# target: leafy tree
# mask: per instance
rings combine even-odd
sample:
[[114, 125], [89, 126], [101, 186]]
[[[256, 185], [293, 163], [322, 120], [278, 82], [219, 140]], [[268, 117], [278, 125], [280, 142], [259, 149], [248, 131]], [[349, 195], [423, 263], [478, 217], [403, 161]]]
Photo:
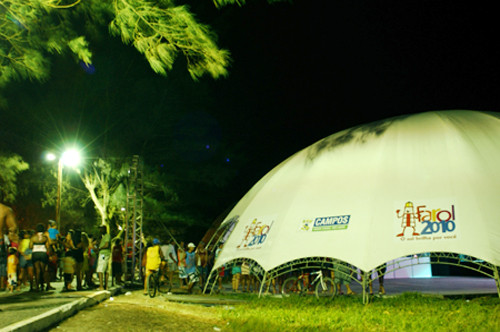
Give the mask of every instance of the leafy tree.
[[[109, 232], [110, 222], [123, 204], [119, 204], [124, 200], [115, 195], [123, 196], [123, 190], [117, 190], [122, 186], [127, 174], [128, 167], [123, 164], [119, 167], [115, 167], [112, 162], [101, 159], [99, 159], [90, 164], [90, 169], [86, 169], [81, 177], [83, 183], [87, 189], [90, 197], [93, 203], [100, 220], [100, 225], [106, 225]], [[114, 164], [119, 164], [115, 161]]]
[[183, 234], [188, 226], [196, 224], [197, 220], [181, 200], [177, 192], [169, 183], [169, 176], [159, 171], [149, 167], [145, 167], [143, 183], [144, 183], [144, 196], [143, 231], [147, 234], [153, 234], [164, 239], [168, 239], [171, 232], [177, 235]]
[[50, 55], [70, 53], [85, 66], [90, 67], [92, 62], [92, 53], [89, 47], [88, 37], [95, 37], [99, 26], [108, 26], [110, 33], [115, 36], [120, 36], [124, 43], [133, 45], [140, 53], [144, 54], [152, 69], [157, 73], [164, 75], [171, 69], [178, 54], [182, 54], [186, 59], [188, 72], [195, 79], [207, 74], [215, 78], [226, 75], [230, 57], [228, 51], [218, 48], [215, 35], [209, 27], [198, 22], [186, 6], [177, 6], [170, 0], [0, 0], [0, 87], [16, 79], [44, 80], [48, 78], [50, 70]]
[[0, 154], [0, 201], [9, 203], [14, 202], [18, 193], [18, 189], [16, 183], [17, 178], [18, 174], [29, 169], [29, 164], [23, 161], [22, 157], [18, 155], [14, 154], [4, 155]]
[[[100, 159], [92, 163], [89, 169], [85, 171], [81, 178], [89, 193], [88, 197], [94, 204], [100, 223], [106, 225], [110, 231], [115, 225], [120, 230], [125, 230], [125, 213], [121, 209], [127, 205], [128, 172], [130, 165], [122, 160], [106, 160]], [[149, 168], [143, 171], [143, 229], [146, 234], [153, 234], [159, 236], [165, 236], [170, 231], [165, 228], [171, 229], [177, 234], [181, 234], [186, 227], [195, 224], [196, 220], [184, 209], [176, 193], [168, 184], [167, 177], [159, 171]]]
[[[68, 171], [62, 172], [61, 191], [61, 199], [60, 203], [61, 213], [61, 230], [63, 231], [70, 228], [87, 229], [89, 220], [94, 220], [93, 216], [88, 214], [88, 193], [82, 185], [80, 179], [76, 176], [76, 172]], [[57, 165], [49, 165], [48, 164], [35, 166], [31, 172], [32, 183], [36, 182], [41, 193], [41, 207], [46, 209], [50, 208], [49, 218], [54, 219], [55, 207], [57, 203]]]
[[[246, 2], [246, 0], [213, 0], [215, 6], [220, 7], [228, 5], [236, 4], [240, 6], [244, 5]], [[269, 3], [280, 2], [285, 1], [283, 0], [268, 0]]]

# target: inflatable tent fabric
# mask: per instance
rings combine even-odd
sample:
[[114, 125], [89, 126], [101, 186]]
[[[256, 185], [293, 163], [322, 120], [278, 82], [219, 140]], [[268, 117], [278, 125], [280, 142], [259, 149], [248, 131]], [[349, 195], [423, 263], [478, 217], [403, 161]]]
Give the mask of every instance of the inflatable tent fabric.
[[347, 262], [364, 271], [369, 271], [388, 261], [408, 255], [432, 252], [452, 252], [480, 258], [499, 267], [500, 260], [500, 114], [475, 111], [435, 111], [393, 118], [343, 131], [321, 140], [287, 159], [267, 174], [245, 195], [228, 215], [222, 225], [237, 221], [214, 265], [214, 269], [235, 259], [250, 258], [260, 264], [266, 272], [288, 262], [306, 257], [330, 257]]

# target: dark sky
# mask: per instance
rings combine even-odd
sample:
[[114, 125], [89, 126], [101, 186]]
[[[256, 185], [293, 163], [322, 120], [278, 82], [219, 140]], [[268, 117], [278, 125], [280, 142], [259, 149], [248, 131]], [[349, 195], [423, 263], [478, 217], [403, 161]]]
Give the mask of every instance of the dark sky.
[[209, 77], [193, 83], [185, 68], [185, 63], [181, 58], [166, 79], [154, 74], [143, 57], [133, 49], [107, 36], [91, 41], [96, 71], [89, 75], [68, 56], [54, 59], [51, 79], [43, 83], [20, 83], [11, 85], [6, 91], [10, 107], [3, 111], [3, 145], [29, 160], [40, 156], [43, 151], [59, 146], [64, 139], [82, 142], [90, 156], [141, 155], [146, 163], [159, 166], [174, 177], [178, 187], [205, 200], [205, 216], [215, 217], [231, 204], [235, 203], [255, 182], [285, 158], [326, 136], [357, 125], [397, 115], [434, 110], [459, 109], [499, 111], [499, 59], [498, 34], [500, 30], [495, 7], [485, 2], [455, 0], [382, 1], [328, 0], [298, 0], [271, 5], [263, 1], [248, 0], [247, 5], [226, 7], [218, 10], [207, 0], [193, 0], [188, 2], [201, 21], [212, 26], [219, 37], [219, 45], [231, 51], [233, 60], [229, 77], [215, 81]]

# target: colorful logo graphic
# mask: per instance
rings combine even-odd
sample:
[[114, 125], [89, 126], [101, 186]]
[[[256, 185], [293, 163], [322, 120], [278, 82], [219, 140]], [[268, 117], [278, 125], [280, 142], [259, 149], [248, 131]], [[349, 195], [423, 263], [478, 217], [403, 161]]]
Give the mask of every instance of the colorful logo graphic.
[[456, 228], [455, 205], [451, 204], [449, 208], [428, 208], [427, 205], [419, 205], [415, 206], [412, 201], [407, 201], [402, 209], [397, 209], [395, 213], [401, 228], [395, 237], [403, 239], [407, 238], [428, 239], [438, 240], [436, 239], [449, 239], [456, 238]]
[[301, 230], [306, 231], [324, 231], [339, 230], [343, 230], [347, 229], [350, 219], [350, 215], [339, 215], [341, 216], [318, 217], [313, 220], [315, 221], [309, 220], [303, 220]]
[[261, 247], [265, 242], [275, 220], [268, 222], [259, 221], [256, 217], [249, 225], [245, 226], [243, 233], [242, 239], [240, 243], [236, 248], [239, 249], [257, 249]]

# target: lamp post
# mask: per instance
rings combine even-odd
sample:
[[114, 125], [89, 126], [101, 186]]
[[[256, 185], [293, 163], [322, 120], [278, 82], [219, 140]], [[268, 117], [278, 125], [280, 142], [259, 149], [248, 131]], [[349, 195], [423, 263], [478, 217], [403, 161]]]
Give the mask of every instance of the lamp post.
[[[80, 162], [81, 157], [79, 151], [75, 149], [71, 149], [64, 151], [58, 161], [57, 186], [56, 210], [56, 214], [55, 218], [56, 220], [57, 228], [60, 229], [60, 219], [61, 203], [62, 181], [63, 167], [65, 166], [76, 167]], [[47, 154], [47, 159], [51, 161], [57, 159], [56, 155], [52, 153]]]

